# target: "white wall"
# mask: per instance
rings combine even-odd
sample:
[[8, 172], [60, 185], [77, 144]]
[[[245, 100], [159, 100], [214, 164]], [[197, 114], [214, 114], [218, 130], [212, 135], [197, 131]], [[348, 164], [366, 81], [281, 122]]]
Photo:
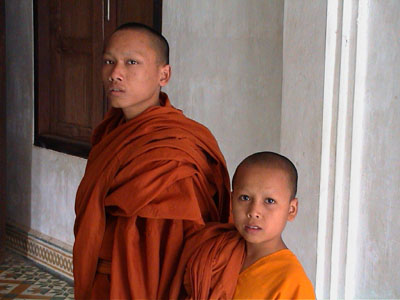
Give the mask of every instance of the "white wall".
[[318, 212], [319, 185], [321, 156], [322, 118], [324, 78], [324, 60], [326, 12], [326, 4], [322, 1], [293, 1], [285, 1], [284, 22], [283, 63], [282, 106], [281, 141], [281, 153], [288, 156], [297, 166], [299, 177], [298, 188], [299, 212], [294, 222], [289, 223], [285, 231], [284, 238], [289, 248], [293, 250], [299, 258], [311, 280], [315, 283]]
[[209, 127], [217, 139], [227, 162], [231, 175], [241, 159], [254, 152], [264, 150], [279, 151], [280, 125], [282, 62], [282, 39], [283, 1], [279, 0], [270, 1], [248, 0], [204, 0], [200, 1], [188, 0], [169, 0], [163, 2], [163, 33], [169, 41], [171, 50], [172, 80], [165, 89], [174, 105], [182, 109], [189, 116]]
[[31, 228], [73, 246], [74, 239], [73, 228], [75, 217], [74, 209], [76, 190], [83, 176], [87, 160], [54, 151], [32, 146], [32, 180], [31, 203]]

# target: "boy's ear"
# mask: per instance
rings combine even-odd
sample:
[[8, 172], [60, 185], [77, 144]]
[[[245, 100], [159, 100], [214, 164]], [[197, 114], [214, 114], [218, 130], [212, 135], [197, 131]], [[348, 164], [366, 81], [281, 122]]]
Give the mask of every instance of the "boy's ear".
[[289, 208], [288, 219], [286, 220], [290, 221], [293, 221], [297, 214], [298, 208], [298, 199], [296, 198], [292, 198], [294, 199], [290, 200]]
[[171, 68], [169, 64], [167, 64], [162, 67], [161, 66], [160, 73], [160, 85], [161, 87], [166, 86], [170, 79], [171, 75]]

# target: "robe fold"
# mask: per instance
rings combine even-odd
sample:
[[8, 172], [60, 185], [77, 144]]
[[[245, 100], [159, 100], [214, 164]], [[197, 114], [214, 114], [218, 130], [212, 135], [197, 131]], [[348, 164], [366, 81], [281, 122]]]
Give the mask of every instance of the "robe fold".
[[185, 298], [194, 300], [207, 299], [315, 299], [313, 287], [296, 256], [288, 249], [281, 250], [261, 258], [240, 273], [245, 257], [245, 242], [231, 223], [215, 225], [210, 223], [187, 241], [181, 258], [186, 266], [184, 274], [184, 285], [186, 292]]
[[187, 240], [181, 259], [181, 266], [186, 265], [184, 276], [184, 285], [186, 294], [181, 294], [181, 298], [190, 299], [232, 299], [236, 287], [236, 283], [245, 258], [245, 242], [241, 237], [232, 224], [215, 224], [209, 223], [206, 227]]
[[[207, 221], [228, 222], [230, 210], [229, 198], [230, 186], [225, 161], [216, 141], [207, 128], [196, 122], [185, 117], [182, 112], [171, 105], [166, 94], [160, 93], [160, 106], [151, 107], [133, 119], [124, 122], [122, 110], [111, 108], [103, 121], [95, 130], [92, 139], [93, 146], [88, 158], [85, 174], [77, 191], [75, 208], [76, 216], [74, 229], [75, 241], [73, 252], [75, 295], [76, 299], [87, 299], [91, 297], [95, 279], [99, 258], [111, 259], [109, 297], [115, 299], [168, 299], [170, 286], [175, 273], [185, 238], [201, 228]], [[105, 282], [104, 276], [100, 279]]]

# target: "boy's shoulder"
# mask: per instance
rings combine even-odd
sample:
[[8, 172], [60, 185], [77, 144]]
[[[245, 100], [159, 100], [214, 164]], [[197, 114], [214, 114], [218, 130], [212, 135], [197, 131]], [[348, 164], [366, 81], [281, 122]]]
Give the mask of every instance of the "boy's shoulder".
[[284, 296], [289, 299], [303, 298], [314, 298], [314, 293], [312, 283], [308, 278], [301, 264], [295, 255], [288, 249], [283, 249], [260, 259], [241, 273], [238, 281], [235, 298], [250, 297], [247, 299], [256, 299], [254, 298], [266, 299]]
[[300, 262], [296, 256], [291, 250], [287, 249], [283, 249], [265, 257], [265, 263], [267, 263], [275, 265], [283, 272], [291, 273], [293, 272], [302, 271], [304, 272], [303, 268]]
[[284, 249], [276, 252], [260, 259], [259, 262], [260, 266], [260, 270], [263, 274], [263, 276], [267, 275], [274, 278], [276, 282], [293, 282], [291, 283], [299, 282], [299, 284], [309, 283], [310, 282], [300, 262], [296, 256], [292, 251], [288, 249]]

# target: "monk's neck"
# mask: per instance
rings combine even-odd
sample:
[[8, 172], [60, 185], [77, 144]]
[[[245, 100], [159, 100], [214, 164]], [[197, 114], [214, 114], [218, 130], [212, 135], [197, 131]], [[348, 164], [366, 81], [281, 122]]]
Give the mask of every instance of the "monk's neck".
[[138, 116], [146, 110], [151, 107], [160, 106], [160, 100], [158, 94], [157, 97], [154, 97], [145, 101], [140, 102], [130, 106], [124, 107], [122, 109], [126, 121], [133, 119]]

